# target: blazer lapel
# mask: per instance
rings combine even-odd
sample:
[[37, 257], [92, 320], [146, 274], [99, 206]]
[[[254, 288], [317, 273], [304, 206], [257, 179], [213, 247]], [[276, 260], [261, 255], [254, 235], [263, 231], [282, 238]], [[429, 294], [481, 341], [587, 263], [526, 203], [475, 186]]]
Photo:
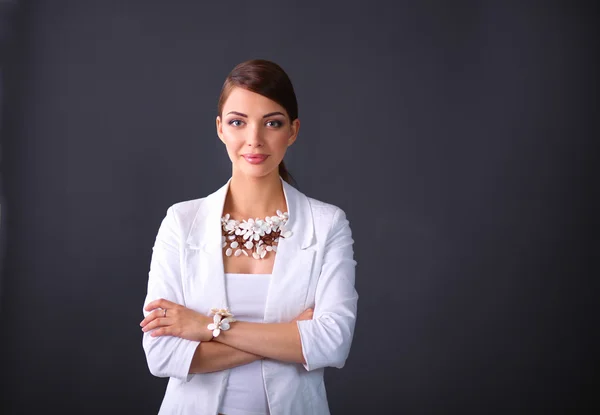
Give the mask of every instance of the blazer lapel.
[[222, 250], [221, 217], [228, 188], [231, 178], [227, 183], [215, 192], [208, 196], [197, 213], [186, 242], [186, 255], [185, 262], [189, 269], [188, 275], [189, 293], [194, 293], [194, 299], [192, 306], [200, 312], [209, 314], [212, 307], [223, 308], [228, 306], [227, 302], [224, 277], [224, 269], [221, 248]]
[[289, 321], [305, 309], [307, 295], [315, 254], [314, 249], [309, 249], [314, 243], [314, 227], [311, 208], [307, 197], [282, 179], [283, 188], [288, 209], [289, 218], [286, 228], [292, 231], [291, 237], [286, 239], [280, 239], [278, 245], [267, 298], [264, 322], [285, 322]]

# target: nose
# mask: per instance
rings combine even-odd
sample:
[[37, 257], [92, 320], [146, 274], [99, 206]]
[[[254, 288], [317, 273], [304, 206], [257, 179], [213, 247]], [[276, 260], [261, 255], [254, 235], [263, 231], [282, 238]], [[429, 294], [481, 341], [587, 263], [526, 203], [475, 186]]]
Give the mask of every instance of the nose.
[[262, 131], [260, 127], [255, 125], [250, 128], [248, 128], [248, 132], [247, 136], [246, 141], [247, 146], [252, 147], [261, 147], [263, 144], [263, 136]]

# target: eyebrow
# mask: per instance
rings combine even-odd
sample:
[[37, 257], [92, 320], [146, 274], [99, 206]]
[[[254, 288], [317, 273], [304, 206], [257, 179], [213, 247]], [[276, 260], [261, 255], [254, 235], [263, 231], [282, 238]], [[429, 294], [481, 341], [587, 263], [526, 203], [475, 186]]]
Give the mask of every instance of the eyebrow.
[[[284, 116], [286, 115], [282, 113], [277, 111], [278, 112], [273, 112], [263, 115], [262, 119], [263, 118], [267, 118], [276, 115], [280, 115]], [[248, 116], [246, 114], [235, 111], [231, 111], [225, 115], [234, 114], [243, 117], [248, 118]]]
[[273, 112], [271, 113], [266, 114], [262, 117], [265, 118], [267, 118], [272, 116], [279, 115], [285, 116], [286, 115], [280, 112]]

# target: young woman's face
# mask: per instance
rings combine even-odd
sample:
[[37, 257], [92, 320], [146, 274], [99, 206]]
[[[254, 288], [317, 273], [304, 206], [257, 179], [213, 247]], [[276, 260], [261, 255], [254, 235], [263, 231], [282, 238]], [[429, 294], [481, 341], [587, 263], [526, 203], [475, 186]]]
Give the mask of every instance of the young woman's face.
[[218, 136], [225, 145], [233, 166], [234, 175], [240, 173], [253, 177], [263, 177], [271, 174], [278, 174], [278, 167], [284, 156], [287, 149], [296, 139], [299, 128], [299, 119], [291, 122], [285, 109], [277, 103], [261, 95], [238, 87], [233, 88], [223, 106], [222, 116], [217, 116], [216, 123]]

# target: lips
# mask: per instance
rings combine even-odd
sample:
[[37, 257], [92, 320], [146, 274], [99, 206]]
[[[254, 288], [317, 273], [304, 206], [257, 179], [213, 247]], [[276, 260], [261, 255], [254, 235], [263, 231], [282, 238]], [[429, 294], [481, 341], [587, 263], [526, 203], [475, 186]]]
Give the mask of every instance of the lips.
[[242, 156], [245, 160], [252, 164], [259, 164], [265, 161], [268, 157], [268, 155], [262, 154], [246, 154]]

